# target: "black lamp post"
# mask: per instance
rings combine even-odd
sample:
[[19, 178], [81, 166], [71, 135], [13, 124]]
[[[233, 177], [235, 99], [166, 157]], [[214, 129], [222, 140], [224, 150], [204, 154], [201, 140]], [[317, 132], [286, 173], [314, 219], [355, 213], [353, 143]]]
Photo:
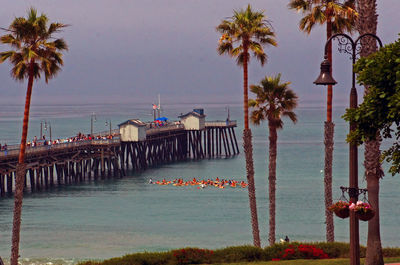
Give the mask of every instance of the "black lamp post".
[[50, 137], [50, 141], [52, 140], [51, 129], [51, 125], [50, 121], [45, 120], [41, 120], [40, 129], [40, 140], [44, 139], [43, 138], [43, 128], [47, 133], [48, 127], [49, 129]]
[[[350, 92], [350, 109], [357, 108], [357, 91], [355, 87], [355, 77], [354, 66], [359, 50], [357, 46], [362, 38], [367, 37], [371, 37], [376, 39], [382, 48], [382, 42], [376, 35], [367, 33], [360, 36], [354, 41], [349, 35], [340, 33], [339, 34], [335, 34], [328, 39], [325, 45], [325, 58], [321, 65], [321, 72], [318, 78], [313, 83], [317, 85], [334, 85], [337, 83], [333, 78], [331, 74], [331, 64], [327, 58], [328, 45], [334, 38], [338, 38], [339, 42], [339, 51], [350, 54], [353, 63], [352, 78], [352, 86]], [[356, 144], [350, 143], [349, 146], [349, 187], [348, 191], [351, 203], [355, 203], [357, 202], [360, 191], [358, 187], [358, 152]], [[350, 265], [360, 265], [359, 229], [359, 223], [354, 211], [350, 211]], [[350, 132], [355, 129], [355, 125], [350, 122]]]
[[93, 122], [96, 122], [96, 114], [93, 112], [91, 115], [91, 135], [93, 138]]
[[109, 126], [109, 135], [111, 138], [112, 132], [112, 125], [111, 120], [109, 120], [105, 122], [105, 126]]
[[44, 128], [46, 131], [49, 129], [50, 142], [52, 142], [52, 132], [51, 125], [50, 121], [45, 121]]

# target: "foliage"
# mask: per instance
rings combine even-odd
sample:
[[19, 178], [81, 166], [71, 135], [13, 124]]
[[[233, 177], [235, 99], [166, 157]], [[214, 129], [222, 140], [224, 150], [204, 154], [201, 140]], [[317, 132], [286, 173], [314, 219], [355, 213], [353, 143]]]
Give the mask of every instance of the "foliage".
[[118, 264], [129, 265], [161, 265], [172, 264], [171, 261], [173, 257], [171, 252], [156, 252], [150, 253], [144, 252], [146, 253], [139, 253], [126, 255], [122, 257], [114, 258], [103, 261], [87, 261], [79, 264], [82, 265], [114, 265]]
[[274, 260], [283, 260], [304, 259], [328, 259], [329, 257], [323, 250], [314, 246], [310, 245], [307, 245], [301, 244], [297, 246], [295, 246], [291, 245], [282, 252], [280, 254], [277, 258], [271, 259]]
[[382, 160], [386, 159], [387, 162], [392, 162], [389, 171], [393, 176], [400, 171], [400, 68], [400, 39], [382, 48], [377, 52], [367, 57], [359, 59], [355, 65], [355, 71], [358, 75], [357, 79], [360, 84], [369, 86], [369, 93], [365, 95], [363, 103], [356, 109], [347, 109], [343, 118], [355, 124], [355, 130], [347, 136], [347, 141], [360, 144], [368, 140], [374, 139], [378, 133], [385, 138], [390, 138], [394, 137], [396, 141], [393, 144], [389, 149], [383, 152]]
[[[331, 258], [349, 258], [349, 244], [337, 242], [326, 242], [306, 243], [293, 242], [291, 243], [276, 244], [263, 249], [252, 246], [239, 246], [229, 247], [212, 251], [205, 249], [189, 248], [174, 250], [166, 252], [142, 253], [130, 254], [122, 257], [109, 259], [104, 261], [88, 261], [80, 263], [80, 265], [166, 265], [189, 264], [189, 263], [177, 263], [181, 260], [174, 255], [175, 252], [179, 257], [185, 256], [188, 262], [192, 258], [191, 264], [209, 264], [236, 263], [270, 261], [275, 258], [281, 257], [285, 250], [290, 248], [295, 250], [296, 255], [289, 255], [285, 258], [310, 258], [314, 253], [314, 249], [317, 250], [316, 253], [324, 253]], [[400, 257], [400, 248], [383, 248], [384, 257]], [[361, 246], [360, 251], [361, 257], [365, 257], [365, 247]], [[302, 264], [313, 264], [309, 259], [309, 263], [299, 263]], [[185, 255], [181, 255], [182, 250], [185, 250]], [[279, 264], [288, 264], [283, 261]], [[317, 264], [326, 264], [324, 263], [314, 263]]]
[[373, 211], [373, 210], [370, 204], [365, 202], [359, 201], [358, 200], [356, 204], [352, 203], [349, 207], [349, 209], [355, 212], [362, 213], [367, 213]]
[[268, 256], [265, 256], [265, 251], [261, 248], [256, 247], [252, 246], [235, 246], [233, 247], [229, 247], [222, 249], [215, 250], [214, 255], [214, 262], [238, 262], [253, 261], [268, 260]]
[[179, 265], [192, 264], [207, 264], [211, 263], [213, 252], [212, 250], [208, 250], [195, 248], [183, 248], [185, 249], [173, 250], [172, 252], [174, 259], [175, 264]]
[[294, 122], [298, 121], [296, 115], [293, 111], [297, 105], [297, 95], [289, 88], [290, 82], [285, 82], [281, 83], [281, 73], [273, 77], [267, 76], [260, 82], [260, 85], [251, 85], [249, 90], [256, 95], [256, 99], [249, 99], [249, 106], [255, 109], [251, 112], [251, 121], [258, 126], [262, 120], [268, 120], [269, 124], [277, 129], [281, 129], [283, 126], [283, 122], [281, 118], [285, 116], [290, 118]]
[[11, 73], [12, 77], [20, 81], [28, 78], [31, 70], [35, 79], [39, 79], [42, 73], [44, 73], [46, 83], [60, 71], [63, 64], [62, 51], [67, 50], [67, 45], [63, 39], [55, 39], [54, 34], [60, 32], [66, 25], [59, 23], [52, 23], [48, 26], [48, 17], [42, 13], [39, 17], [35, 8], [31, 8], [28, 13], [28, 18], [19, 17], [14, 20], [8, 29], [2, 29], [8, 33], [0, 37], [0, 42], [11, 46], [15, 50], [6, 51], [0, 53], [0, 63], [9, 60], [13, 66]]
[[328, 19], [333, 19], [332, 24], [332, 31], [335, 33], [340, 33], [344, 31], [351, 32], [354, 30], [355, 20], [356, 22], [357, 13], [355, 10], [355, 0], [347, 0], [343, 1], [337, 0], [332, 1], [322, 0], [291, 0], [288, 7], [304, 14], [304, 17], [300, 20], [299, 24], [299, 28], [309, 34], [313, 28], [315, 24], [325, 24]]
[[329, 210], [333, 212], [343, 209], [344, 209], [348, 208], [350, 204], [348, 203], [350, 202], [343, 201], [339, 201], [335, 203], [328, 208], [328, 210]]
[[277, 46], [274, 33], [271, 28], [270, 24], [263, 12], [252, 11], [250, 4], [246, 9], [234, 10], [234, 15], [228, 19], [222, 21], [220, 25], [217, 26], [216, 30], [222, 34], [219, 43], [217, 51], [220, 55], [224, 54], [228, 54], [231, 56], [236, 58], [238, 65], [243, 65], [245, 58], [250, 62], [250, 56], [248, 56], [248, 50], [250, 50], [263, 66], [267, 60], [267, 56], [264, 51], [263, 45], [268, 45]]

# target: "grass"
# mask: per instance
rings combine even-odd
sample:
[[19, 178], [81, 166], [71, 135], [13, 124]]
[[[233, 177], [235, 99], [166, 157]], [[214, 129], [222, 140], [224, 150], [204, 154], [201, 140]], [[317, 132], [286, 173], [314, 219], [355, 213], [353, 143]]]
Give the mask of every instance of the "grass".
[[[349, 263], [349, 259], [345, 259], [341, 258], [340, 259], [336, 259], [314, 260], [295, 260], [273, 261], [253, 262], [231, 263], [222, 263], [212, 264], [215, 265], [348, 265]], [[390, 258], [384, 258], [385, 264], [387, 263], [391, 263], [400, 262], [400, 257], [392, 257]], [[361, 264], [364, 264], [364, 258], [361, 259]]]

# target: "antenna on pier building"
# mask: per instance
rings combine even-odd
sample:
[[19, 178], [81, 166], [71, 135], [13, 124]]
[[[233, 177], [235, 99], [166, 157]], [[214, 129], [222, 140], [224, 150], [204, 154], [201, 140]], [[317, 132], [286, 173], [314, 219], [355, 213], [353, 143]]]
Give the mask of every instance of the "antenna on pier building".
[[160, 94], [158, 94], [158, 109], [157, 107], [158, 111], [158, 118], [162, 117], [161, 116], [161, 107]]

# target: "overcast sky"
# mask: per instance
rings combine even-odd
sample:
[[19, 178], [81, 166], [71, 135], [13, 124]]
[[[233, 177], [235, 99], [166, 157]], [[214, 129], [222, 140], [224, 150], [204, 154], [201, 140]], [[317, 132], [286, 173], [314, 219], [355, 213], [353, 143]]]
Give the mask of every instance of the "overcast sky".
[[[298, 22], [301, 16], [294, 11], [287, 9], [288, 0], [254, 0], [250, 1], [232, 0], [75, 0], [64, 1], [47, 0], [0, 0], [0, 27], [8, 27], [15, 17], [26, 16], [26, 11], [32, 6], [48, 15], [51, 22], [60, 22], [71, 25], [60, 34], [69, 45], [69, 50], [64, 57], [65, 64], [61, 73], [46, 85], [42, 80], [34, 84], [33, 104], [80, 103], [154, 102], [160, 93], [163, 101], [168, 103], [191, 102], [199, 103], [206, 102], [242, 102], [242, 69], [236, 65], [234, 59], [227, 56], [219, 56], [216, 51], [219, 35], [214, 29], [223, 19], [232, 15], [234, 9], [244, 8], [249, 3], [257, 10], [264, 10], [271, 22], [277, 37], [278, 47], [269, 47], [265, 49], [269, 57], [268, 63], [263, 67], [255, 60], [251, 61], [249, 72], [249, 84], [257, 83], [266, 75], [281, 73], [283, 81], [292, 81], [292, 89], [296, 91], [302, 102], [315, 101], [325, 102], [326, 90], [312, 84], [319, 72], [319, 65], [323, 58], [323, 48], [325, 41], [325, 27], [317, 27], [309, 36], [298, 30]], [[399, 22], [400, 0], [378, 0], [378, 35], [385, 44], [395, 41], [400, 31]], [[334, 77], [339, 83], [334, 89], [334, 99], [336, 104], [347, 104], [351, 73], [351, 62], [348, 55], [338, 53], [334, 43]], [[3, 63], [0, 67], [0, 104], [23, 104], [26, 90], [26, 82], [22, 83], [15, 82], [10, 76], [10, 65]], [[0, 44], [0, 51], [8, 50], [6, 46]]]

